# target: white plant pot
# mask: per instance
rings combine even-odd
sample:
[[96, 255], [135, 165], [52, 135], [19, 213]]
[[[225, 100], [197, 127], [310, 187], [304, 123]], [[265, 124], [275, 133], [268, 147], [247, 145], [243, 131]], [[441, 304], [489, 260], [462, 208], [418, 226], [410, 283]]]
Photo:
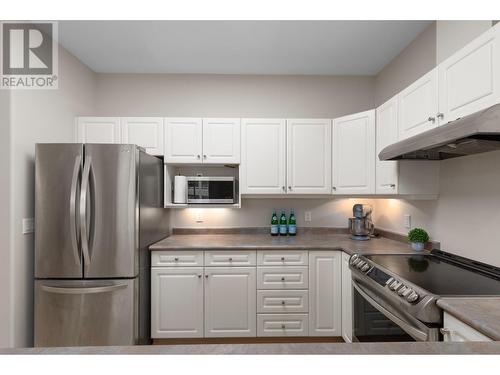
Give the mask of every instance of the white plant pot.
[[414, 251], [423, 251], [424, 249], [425, 244], [424, 243], [416, 242], [411, 242], [411, 246]]

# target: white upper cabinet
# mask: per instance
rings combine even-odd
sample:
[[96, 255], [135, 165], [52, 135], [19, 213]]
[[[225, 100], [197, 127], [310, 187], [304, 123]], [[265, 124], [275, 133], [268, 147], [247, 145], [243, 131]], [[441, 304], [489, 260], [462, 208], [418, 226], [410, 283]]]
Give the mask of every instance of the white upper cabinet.
[[327, 119], [292, 119], [287, 121], [287, 189], [289, 194], [331, 194], [331, 120]]
[[203, 163], [215, 163], [236, 164], [240, 164], [240, 119], [222, 118], [203, 118]]
[[398, 194], [398, 161], [380, 161], [378, 155], [385, 147], [398, 141], [398, 98], [394, 97], [376, 109], [376, 153], [375, 157], [376, 161], [376, 183], [375, 190], [376, 194]]
[[202, 118], [165, 118], [165, 163], [201, 163], [202, 151]]
[[371, 110], [335, 119], [333, 125], [333, 194], [375, 194], [375, 110]]
[[146, 152], [152, 155], [157, 155], [164, 156], [164, 133], [163, 120], [162, 118], [148, 117], [127, 117], [125, 118], [121, 118], [121, 143], [128, 143], [135, 144], [144, 148]]
[[243, 194], [274, 194], [285, 193], [286, 176], [285, 151], [286, 143], [285, 145], [286, 125], [285, 120], [281, 119], [242, 119], [242, 136], [240, 178], [240, 189]]
[[399, 99], [399, 140], [405, 139], [436, 127], [438, 123], [437, 117], [438, 109], [438, 95], [437, 72], [437, 68], [435, 68], [405, 89], [398, 95]]
[[483, 109], [500, 102], [500, 25], [496, 25], [460, 50], [439, 65], [439, 110], [441, 114], [440, 125], [444, 124]]
[[76, 138], [76, 142], [83, 143], [121, 143], [120, 120], [118, 117], [79, 117], [77, 121]]

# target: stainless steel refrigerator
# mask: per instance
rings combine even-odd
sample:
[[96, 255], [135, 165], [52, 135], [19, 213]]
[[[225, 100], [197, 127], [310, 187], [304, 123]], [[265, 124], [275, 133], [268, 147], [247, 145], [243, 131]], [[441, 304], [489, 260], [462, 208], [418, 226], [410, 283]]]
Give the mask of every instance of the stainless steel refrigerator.
[[37, 144], [35, 167], [35, 312], [34, 329], [35, 346], [132, 345], [149, 342], [149, 279], [150, 261], [148, 245], [166, 236], [169, 232], [167, 211], [163, 208], [163, 163], [161, 159], [147, 154], [136, 145], [94, 144]]

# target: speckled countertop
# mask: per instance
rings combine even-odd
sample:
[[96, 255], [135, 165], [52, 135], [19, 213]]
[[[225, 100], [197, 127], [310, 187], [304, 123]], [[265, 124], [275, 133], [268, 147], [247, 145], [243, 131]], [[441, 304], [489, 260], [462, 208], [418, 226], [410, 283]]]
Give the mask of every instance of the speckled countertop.
[[150, 246], [150, 250], [183, 250], [191, 249], [214, 250], [255, 250], [259, 249], [286, 250], [294, 249], [305, 250], [315, 249], [316, 250], [342, 250], [350, 254], [356, 253], [369, 254], [388, 254], [415, 253], [407, 243], [397, 241], [382, 237], [374, 238], [368, 241], [353, 241], [348, 234], [316, 233], [301, 234], [294, 237], [273, 237], [267, 234], [255, 233], [257, 234], [174, 234]]
[[495, 340], [500, 340], [500, 298], [442, 298], [437, 301], [437, 305], [455, 317], [478, 331]]
[[141, 354], [192, 354], [196, 355], [217, 354], [325, 354], [329, 355], [340, 354], [463, 354], [500, 354], [500, 342], [485, 342], [451, 343], [438, 342], [432, 343], [390, 343], [385, 343], [304, 343], [282, 344], [221, 344], [199, 345], [164, 345], [110, 347], [80, 347], [56, 348], [0, 349], [0, 354]]

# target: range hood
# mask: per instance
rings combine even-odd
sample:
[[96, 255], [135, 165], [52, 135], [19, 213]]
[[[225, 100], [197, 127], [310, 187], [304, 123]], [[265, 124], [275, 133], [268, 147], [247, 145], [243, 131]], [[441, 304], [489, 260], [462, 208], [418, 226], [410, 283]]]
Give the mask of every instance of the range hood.
[[441, 160], [491, 151], [500, 150], [500, 103], [486, 109], [456, 120], [449, 123], [385, 147], [379, 154], [379, 160], [400, 160], [404, 159], [417, 160]]

